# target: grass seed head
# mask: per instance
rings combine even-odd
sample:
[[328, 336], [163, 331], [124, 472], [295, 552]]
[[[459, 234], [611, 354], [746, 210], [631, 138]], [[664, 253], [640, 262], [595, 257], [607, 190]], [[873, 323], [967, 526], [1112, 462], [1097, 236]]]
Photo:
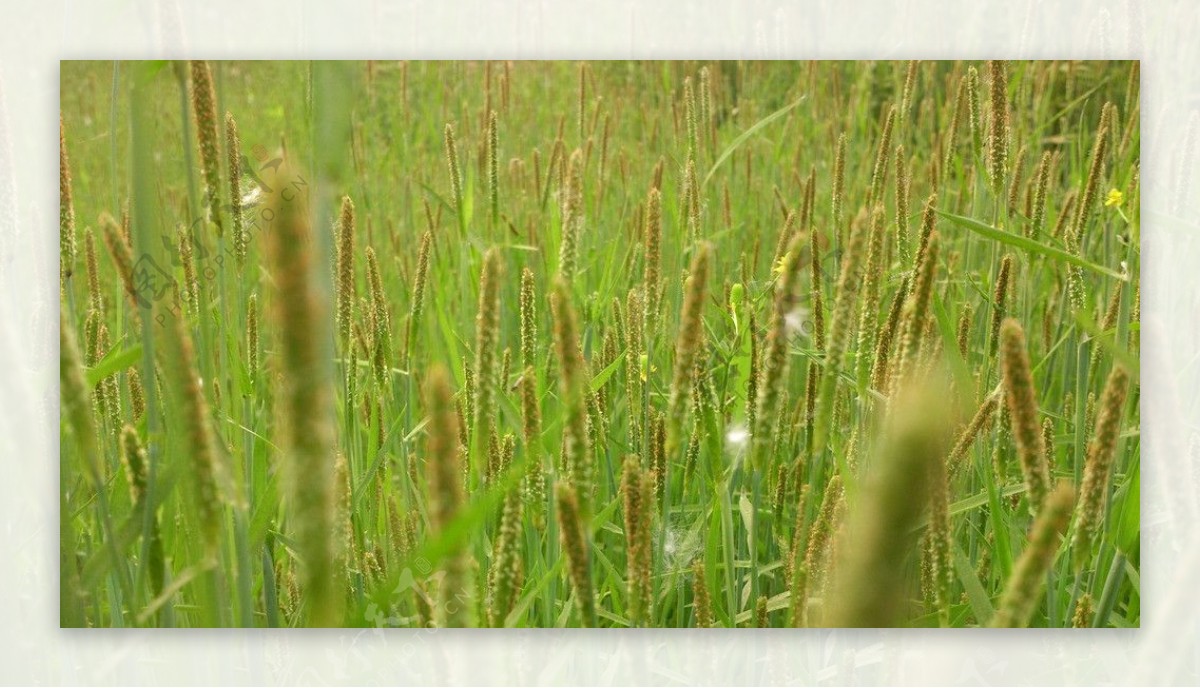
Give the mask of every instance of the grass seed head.
[[562, 226], [558, 267], [560, 276], [569, 283], [573, 283], [577, 269], [579, 242], [583, 224], [583, 152], [577, 148], [570, 156], [562, 201]]
[[768, 597], [765, 595], [760, 595], [757, 599], [754, 618], [754, 627], [759, 628], [769, 628], [768, 607]]
[[938, 197], [934, 192], [927, 198], [922, 211], [921, 227], [918, 242], [918, 248], [913, 258], [912, 269], [915, 273], [920, 268], [936, 225], [936, 209]]
[[101, 485], [103, 477], [97, 446], [95, 422], [91, 407], [91, 394], [84, 376], [83, 361], [73, 330], [67, 322], [65, 313], [60, 312], [60, 396], [64, 419], [68, 421], [73, 432], [91, 482], [96, 487]]
[[857, 355], [858, 378], [864, 383], [868, 380], [872, 365], [871, 354], [877, 346], [876, 335], [881, 283], [885, 273], [884, 239], [884, 212], [881, 204], [876, 206], [872, 219], [871, 229], [861, 287], [862, 299], [859, 313]]
[[695, 161], [694, 159], [689, 159], [685, 167], [685, 187], [686, 191], [684, 204], [687, 212], [688, 224], [688, 238], [693, 241], [700, 239], [701, 223], [701, 189]]
[[788, 360], [787, 350], [791, 334], [788, 322], [796, 303], [801, 250], [805, 237], [799, 233], [793, 236], [780, 260], [775, 292], [775, 299], [771, 317], [771, 326], [760, 357], [761, 378], [757, 386], [758, 390], [757, 407], [754, 414], [755, 427], [751, 428], [752, 442], [750, 457], [751, 467], [757, 469], [765, 467], [766, 457], [774, 441], [774, 433], [787, 376]]
[[1108, 146], [1111, 111], [1106, 108], [1102, 112], [1100, 124], [1096, 131], [1095, 138], [1091, 152], [1089, 168], [1082, 194], [1078, 202], [1071, 230], [1072, 235], [1078, 239], [1083, 234], [1095, 205], [1104, 173], [1105, 162]]
[[499, 218], [499, 164], [498, 160], [499, 156], [498, 124], [496, 112], [492, 110], [489, 114], [488, 121], [488, 148], [487, 153], [488, 175], [489, 207], [492, 222], [496, 223]]
[[1031, 235], [1040, 237], [1045, 227], [1046, 202], [1053, 157], [1051, 152], [1047, 151], [1043, 155], [1036, 171], [1035, 185], [1033, 195], [1033, 205], [1031, 213]]
[[144, 416], [145, 410], [145, 393], [141, 381], [140, 375], [136, 368], [132, 367], [127, 370], [127, 377], [131, 407], [131, 413], [132, 419], [135, 424]]
[[899, 247], [902, 261], [906, 263], [911, 262], [911, 248], [909, 244], [909, 227], [908, 223], [909, 207], [909, 183], [907, 168], [907, 162], [903, 145], [896, 147], [895, 156], [896, 176], [895, 193], [896, 215], [895, 219], [897, 231], [896, 242]]
[[535, 370], [531, 366], [525, 368], [521, 378], [521, 393], [523, 420], [523, 429], [527, 466], [527, 472], [525, 480], [525, 492], [536, 527], [540, 530], [545, 524], [546, 479], [544, 474], [541, 441], [541, 419]]
[[[1115, 342], [1116, 336], [1115, 328], [1119, 316], [1123, 290], [1121, 283], [1116, 283], [1112, 289], [1105, 312], [1099, 324], [1101, 332], [1106, 333], [1111, 332]], [[1098, 371], [1103, 347], [1098, 339], [1093, 339], [1088, 371]]]
[[1093, 599], [1090, 593], [1083, 593], [1076, 602], [1075, 610], [1072, 617], [1072, 626], [1075, 628], [1090, 628], [1092, 625], [1092, 620], [1094, 616], [1094, 606]]
[[905, 307], [904, 320], [900, 342], [900, 355], [893, 379], [894, 386], [899, 378], [915, 374], [928, 319], [930, 315], [931, 301], [936, 277], [939, 248], [938, 234], [935, 230], [929, 237], [922, 255], [922, 262], [919, 266]]
[[505, 626], [505, 620], [512, 610], [520, 592], [524, 577], [524, 561], [522, 549], [522, 537], [521, 522], [523, 507], [518, 493], [514, 491], [506, 496], [503, 503], [499, 530], [495, 543], [491, 569], [489, 575], [488, 615], [489, 625], [496, 628]]
[[230, 215], [236, 261], [239, 267], [244, 265], [248, 253], [249, 237], [245, 227], [242, 205], [241, 176], [241, 156], [240, 139], [236, 122], [232, 114], [227, 112], [225, 118], [226, 146], [226, 155], [229, 180], [230, 206]]
[[1072, 545], [1074, 563], [1077, 571], [1091, 554], [1091, 547], [1098, 535], [1102, 524], [1107, 493], [1129, 382], [1128, 375], [1123, 367], [1115, 366], [1110, 373], [1100, 400], [1092, 438], [1089, 444], [1084, 466], [1084, 471], [1076, 517], [1076, 523]]
[[566, 282], [559, 278], [555, 284], [551, 297], [551, 307], [554, 324], [553, 332], [555, 349], [560, 365], [560, 392], [566, 415], [563, 432], [563, 458], [572, 490], [575, 494], [576, 504], [587, 515], [591, 493], [593, 467], [591, 463], [585, 392], [585, 369], [580, 351], [576, 319]]
[[674, 370], [668, 403], [666, 438], [666, 454], [675, 458], [680, 447], [693, 375], [703, 333], [702, 312], [706, 296], [711, 248], [705, 243], [700, 246], [692, 260], [684, 286], [684, 302], [682, 308], [675, 355]]
[[1007, 77], [1004, 60], [990, 60], [988, 64], [990, 80], [991, 107], [989, 125], [988, 157], [987, 161], [989, 178], [991, 182], [993, 191], [998, 199], [1006, 179], [1007, 151], [1009, 133], [1008, 125]]
[[749, 373], [747, 379], [746, 408], [746, 427], [752, 430], [756, 427], [756, 415], [758, 400], [758, 388], [761, 376], [761, 359], [756, 317], [752, 309], [749, 316], [748, 336], [749, 340]]
[[818, 351], [825, 351], [825, 307], [823, 293], [821, 258], [820, 235], [816, 227], [812, 227], [810, 233], [810, 269], [811, 285], [810, 290], [811, 312], [813, 328], [813, 344]]
[[993, 291], [991, 324], [989, 338], [989, 353], [994, 356], [998, 350], [1001, 325], [1007, 313], [1007, 305], [1013, 279], [1013, 254], [1005, 254], [1002, 260]]
[[947, 459], [947, 470], [952, 479], [957, 473], [963, 460], [975, 441], [990, 423], [998, 406], [998, 397], [990, 394], [984, 401], [959, 436]]
[[[120, 396], [116, 375], [108, 375], [99, 382], [96, 392], [100, 403], [100, 407], [107, 420], [109, 429], [115, 439], [119, 434], [121, 426], [120, 409]], [[101, 321], [97, 333], [97, 343], [96, 356], [97, 360], [103, 360], [108, 354], [112, 352], [107, 325]]]
[[[373, 328], [373, 342], [375, 350], [376, 368], [386, 368], [387, 362], [391, 360], [392, 351], [391, 319], [388, 307], [387, 296], [383, 286], [382, 275], [376, 254], [372, 247], [367, 247], [365, 253], [367, 261], [367, 272], [370, 295], [369, 309], [363, 309], [371, 313]], [[382, 370], [379, 375], [381, 381], [386, 379], [386, 370]]]
[[904, 278], [893, 298], [885, 324], [878, 338], [870, 376], [870, 386], [883, 394], [888, 394], [890, 376], [889, 372], [890, 360], [894, 342], [901, 326], [901, 318], [908, 290], [909, 278]]
[[[430, 526], [434, 532], [440, 532], [449, 527], [462, 508], [464, 501], [461, 478], [458, 421], [448, 374], [441, 365], [435, 365], [427, 375], [424, 386], [425, 408], [429, 421], [426, 432], [426, 459], [430, 492]], [[460, 544], [446, 559], [443, 565], [445, 574], [441, 586], [440, 623], [448, 627], [459, 627], [467, 624], [465, 599], [469, 599], [467, 588], [469, 581], [465, 556]]]
[[66, 144], [64, 124], [60, 116], [60, 276], [64, 283], [72, 276], [76, 260], [77, 248], [71, 172], [68, 152]]
[[970, 338], [972, 324], [973, 310], [968, 304], [960, 315], [956, 332], [956, 339], [958, 352], [963, 361], [967, 361], [970, 353], [970, 347], [971, 343]]
[[812, 452], [819, 455], [824, 450], [829, 438], [830, 426], [833, 420], [835, 396], [837, 382], [849, 344], [853, 324], [852, 320], [858, 295], [858, 285], [864, 256], [867, 230], [864, 222], [855, 222], [842, 259], [829, 333], [828, 347], [825, 354], [825, 365], [817, 398], [813, 430]]
[[710, 628], [714, 625], [710, 597], [705, 579], [705, 567], [702, 559], [696, 559], [692, 565], [693, 597], [693, 611], [696, 628]]
[[836, 235], [841, 237], [842, 212], [844, 204], [845, 183], [846, 147], [846, 136], [843, 132], [838, 139], [836, 149], [833, 176], [833, 187], [831, 195], [831, 216]]
[[183, 306], [189, 313], [196, 314], [200, 308], [199, 283], [194, 259], [195, 237], [189, 229], [181, 225], [178, 229], [177, 248], [184, 275], [184, 281], [180, 288]]
[[100, 313], [104, 311], [103, 293], [101, 289], [98, 263], [96, 253], [94, 236], [90, 227], [85, 227], [83, 232], [85, 255], [85, 260], [90, 308]]
[[220, 212], [221, 207], [219, 162], [216, 102], [215, 92], [211, 73], [208, 63], [204, 61], [190, 61], [190, 67], [192, 83], [191, 98], [193, 113], [197, 129], [197, 137], [204, 180], [208, 219], [215, 226], [218, 238], [222, 236], [223, 228]]
[[1033, 514], [1037, 514], [1050, 489], [1050, 477], [1041, 433], [1035, 386], [1023, 329], [1016, 319], [1008, 318], [1003, 323], [1000, 330], [1001, 348], [1001, 367], [1009, 417], [1028, 493], [1030, 507]]
[[461, 219], [463, 212], [463, 180], [460, 168], [458, 153], [453, 126], [447, 122], [444, 129], [444, 144], [450, 181], [451, 197], [453, 201], [455, 211]]
[[276, 351], [282, 384], [275, 403], [280, 417], [279, 440], [290, 490], [292, 533], [304, 564], [302, 582], [307, 600], [308, 623], [316, 627], [342, 624], [343, 591], [338, 589], [337, 544], [332, 535], [335, 516], [334, 473], [335, 447], [333, 377], [330, 354], [322, 344], [333, 340], [333, 333], [327, 329], [332, 320], [331, 309], [316, 280], [318, 261], [313, 249], [315, 244], [304, 181], [285, 161], [276, 173], [276, 189], [269, 201], [275, 219], [267, 236], [267, 253], [276, 291], [273, 299], [273, 328], [278, 334]]
[[621, 483], [627, 556], [628, 614], [633, 623], [638, 624], [651, 618], [649, 607], [651, 600], [651, 533], [653, 508], [648, 477], [642, 469], [640, 457], [636, 454], [628, 454], [624, 460]]
[[104, 234], [104, 241], [115, 266], [124, 291], [132, 308], [136, 310], [138, 303], [138, 299], [135, 285], [133, 249], [117, 221], [109, 213], [101, 213], [100, 224]]
[[1055, 451], [1055, 432], [1054, 419], [1048, 416], [1043, 420], [1042, 427], [1043, 444], [1046, 454], [1046, 462], [1048, 469], [1052, 474], [1054, 469], [1056, 452]]
[[536, 364], [537, 334], [536, 289], [533, 272], [528, 268], [523, 268], [520, 287], [520, 306], [521, 364], [525, 367], [530, 368]]
[[846, 523], [835, 538], [834, 547], [836, 554], [825, 621], [829, 627], [880, 627], [894, 625], [905, 599], [904, 562], [912, 554], [916, 544], [915, 527], [926, 508], [933, 462], [942, 461], [948, 433], [944, 391], [930, 377], [928, 382], [897, 389], [898, 401], [890, 405], [883, 438], [855, 502], [850, 505]]
[[970, 131], [973, 147], [979, 146], [983, 136], [982, 125], [982, 114], [978, 71], [972, 66], [967, 69], [966, 80], [966, 85]]
[[1060, 537], [1067, 528], [1075, 498], [1074, 487], [1062, 480], [1049, 494], [1032, 527], [1028, 544], [1015, 564], [1012, 574], [1000, 598], [990, 625], [997, 628], [1012, 628], [1027, 627], [1042, 598], [1040, 592], [1045, 583], [1047, 571], [1053, 563], [1060, 544]]
[[626, 395], [630, 402], [630, 416], [629, 421], [631, 438], [633, 446], [641, 446], [640, 432], [643, 421], [641, 412], [643, 396], [642, 391], [645, 380], [649, 375], [648, 362], [643, 362], [643, 323], [643, 298], [640, 290], [632, 288], [627, 295], [625, 313], [626, 319], [625, 336], [626, 358], [625, 364], [626, 374]]
[[901, 101], [901, 116], [902, 120], [906, 118], [910, 109], [913, 95], [915, 91], [918, 64], [918, 60], [908, 60], [906, 67], [906, 74], [903, 87]]
[[827, 483], [822, 493], [822, 499], [817, 517], [809, 531], [803, 565], [807, 578], [806, 586], [809, 593], [818, 592], [823, 589], [829, 561], [830, 544], [835, 531], [835, 516], [843, 495], [843, 482], [840, 475], [834, 475]]
[[196, 505], [200, 514], [200, 525], [207, 556], [217, 556], [223, 514], [218, 484], [218, 459], [210, 426], [211, 416], [203, 388], [191, 334], [184, 318], [175, 317], [168, 320], [167, 349], [173, 362], [174, 382], [178, 397], [182, 401], [187, 432], [192, 475], [196, 493]]
[[929, 524], [927, 533], [928, 547], [927, 551], [931, 574], [929, 578], [933, 589], [933, 597], [937, 604], [941, 626], [948, 626], [951, 601], [950, 596], [951, 586], [955, 578], [952, 561], [953, 534], [950, 519], [950, 502], [951, 494], [946, 462], [940, 459], [929, 462]]
[[893, 128], [895, 123], [897, 112], [896, 105], [891, 105], [885, 116], [872, 175], [870, 191], [868, 198], [868, 203], [873, 205], [880, 197], [883, 191], [883, 186], [886, 182], [888, 162], [888, 154], [892, 149], [891, 145]]
[[353, 307], [356, 294], [354, 257], [355, 249], [355, 211], [353, 201], [346, 195], [341, 200], [340, 216], [337, 231], [337, 251], [336, 255], [337, 285], [336, 316], [340, 341], [344, 349], [349, 346], [351, 329], [353, 320]]
[[102, 313], [94, 309], [90, 309], [85, 320], [84, 329], [84, 338], [83, 361], [85, 366], [92, 367], [97, 363], [102, 352], [99, 343], [99, 334], [103, 318]]
[[961, 127], [963, 116], [967, 81], [967, 77], [963, 76], [959, 79], [952, 103], [952, 110], [949, 120], [949, 125], [943, 145], [944, 150], [943, 169], [944, 174], [948, 176], [956, 148], [958, 133]]
[[644, 233], [644, 248], [645, 254], [643, 288], [645, 296], [645, 329], [653, 329], [660, 319], [658, 311], [658, 299], [660, 291], [661, 247], [662, 240], [661, 195], [660, 190], [652, 188], [647, 197]]
[[1072, 190], [1064, 198], [1054, 227], [1051, 236], [1057, 239], [1063, 237], [1064, 233], [1067, 229], [1071, 220], [1074, 216], [1073, 214], [1074, 206], [1077, 196], [1076, 190]]
[[590, 545], [584, 528], [584, 524], [575, 490], [565, 483], [559, 481], [555, 490], [558, 523], [563, 550], [566, 554], [568, 571], [582, 626], [587, 627], [597, 627], [594, 589], [591, 578], [589, 549]]
[[427, 230], [423, 233], [418, 251], [417, 269], [414, 278], [409, 320], [408, 341], [407, 351], [411, 357], [412, 348], [416, 346], [416, 338], [423, 310], [429, 264], [429, 257], [433, 238], [432, 231]]
[[480, 279], [480, 288], [476, 324], [476, 348], [475, 371], [477, 378], [475, 393], [473, 426], [476, 436], [476, 449], [482, 449], [486, 440], [490, 435], [494, 424], [496, 385], [497, 381], [496, 356], [499, 337], [500, 304], [499, 295], [501, 272], [501, 258], [497, 248], [493, 247], [485, 253]]

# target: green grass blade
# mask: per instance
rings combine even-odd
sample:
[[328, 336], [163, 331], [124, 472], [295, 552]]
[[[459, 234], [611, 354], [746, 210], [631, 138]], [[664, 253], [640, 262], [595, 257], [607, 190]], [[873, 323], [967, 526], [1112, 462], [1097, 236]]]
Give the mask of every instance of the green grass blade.
[[1129, 275], [1124, 272], [1119, 272], [1094, 263], [1063, 250], [1040, 243], [1016, 233], [1010, 233], [974, 219], [938, 210], [938, 214], [956, 224], [992, 240], [1035, 254], [1050, 258], [1057, 261], [1071, 264], [1081, 268], [1123, 281], [1129, 281]]
[[714, 163], [705, 176], [702, 185], [706, 185], [718, 169], [736, 150], [761, 129], [782, 117], [805, 100], [806, 96], [802, 97], [761, 119], [741, 133], [721, 154]]
[[94, 387], [102, 380], [126, 369], [141, 359], [144, 348], [139, 344], [120, 351], [112, 351], [93, 367], [85, 371], [85, 377], [89, 387]]
[[973, 562], [966, 555], [957, 541], [952, 543], [954, 551], [954, 563], [958, 578], [963, 585], [969, 604], [979, 624], [984, 625], [989, 621], [994, 613], [994, 608], [991, 601], [976, 574]]

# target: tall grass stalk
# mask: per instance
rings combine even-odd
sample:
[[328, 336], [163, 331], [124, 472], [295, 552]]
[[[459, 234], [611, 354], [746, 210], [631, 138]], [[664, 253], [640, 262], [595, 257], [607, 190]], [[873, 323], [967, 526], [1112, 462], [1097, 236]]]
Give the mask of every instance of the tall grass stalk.
[[281, 452], [287, 479], [294, 538], [302, 561], [303, 587], [308, 600], [306, 621], [311, 626], [339, 625], [342, 621], [344, 601], [333, 562], [338, 560], [338, 542], [334, 537], [334, 398], [331, 372], [328, 362], [321, 360], [319, 341], [328, 333], [329, 305], [318, 289], [316, 279], [317, 261], [313, 249], [313, 234], [303, 179], [291, 169], [281, 166], [274, 179], [277, 192], [269, 199], [276, 219], [268, 240], [268, 252], [275, 279], [273, 325], [278, 335], [276, 346], [282, 385], [280, 392]]

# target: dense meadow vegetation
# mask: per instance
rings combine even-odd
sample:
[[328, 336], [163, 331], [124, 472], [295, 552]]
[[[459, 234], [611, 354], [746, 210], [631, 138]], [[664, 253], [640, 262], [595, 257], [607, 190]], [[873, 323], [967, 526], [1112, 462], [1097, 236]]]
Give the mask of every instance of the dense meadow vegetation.
[[1137, 62], [369, 62], [160, 62], [63, 62], [61, 73], [61, 625], [70, 626], [1130, 627], [1139, 625], [1139, 114]]

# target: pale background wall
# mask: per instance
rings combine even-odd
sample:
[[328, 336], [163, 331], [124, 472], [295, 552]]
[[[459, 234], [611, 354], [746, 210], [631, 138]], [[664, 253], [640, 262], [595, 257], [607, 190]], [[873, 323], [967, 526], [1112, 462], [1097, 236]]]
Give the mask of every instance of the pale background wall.
[[[47, 683], [558, 683], [621, 684], [642, 682], [699, 684], [1192, 683], [1200, 681], [1200, 482], [1200, 413], [1200, 280], [1196, 191], [1200, 110], [1200, 13], [1193, 2], [1121, 0], [903, 0], [869, 3], [838, 1], [584, 2], [575, 0], [371, 1], [358, 3], [280, 0], [250, 6], [229, 0], [78, 2], [50, 0], [0, 11], [0, 453], [0, 681]], [[116, 57], [399, 58], [1142, 58], [1143, 313], [1143, 629], [1122, 631], [599, 631], [64, 631], [57, 628], [57, 510], [58, 380], [54, 364], [57, 299], [56, 147], [59, 59]]]

